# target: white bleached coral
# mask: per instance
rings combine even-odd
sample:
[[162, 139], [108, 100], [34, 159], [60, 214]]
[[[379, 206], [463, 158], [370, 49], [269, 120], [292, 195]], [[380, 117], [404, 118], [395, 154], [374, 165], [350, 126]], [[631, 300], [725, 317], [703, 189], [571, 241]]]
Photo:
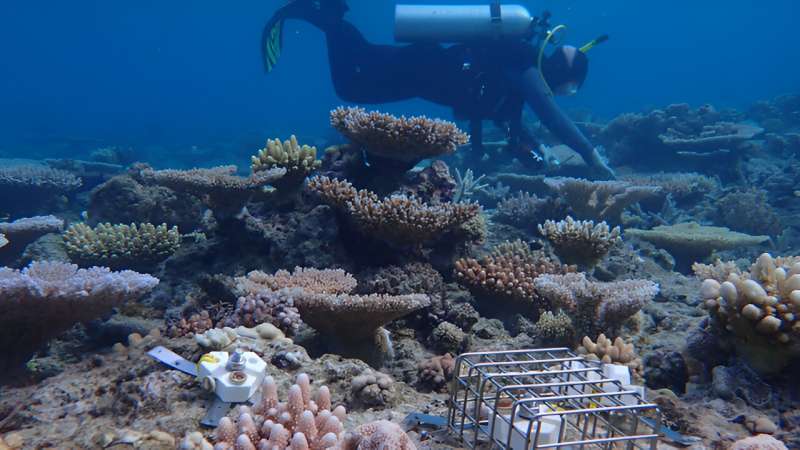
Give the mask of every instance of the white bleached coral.
[[733, 347], [756, 368], [764, 372], [776, 372], [800, 356], [800, 257], [774, 258], [765, 252], [756, 261], [748, 271], [741, 271], [728, 264], [718, 263], [719, 270], [712, 270], [707, 266], [695, 266], [699, 274], [715, 277], [704, 279], [699, 292], [715, 324], [732, 340]]

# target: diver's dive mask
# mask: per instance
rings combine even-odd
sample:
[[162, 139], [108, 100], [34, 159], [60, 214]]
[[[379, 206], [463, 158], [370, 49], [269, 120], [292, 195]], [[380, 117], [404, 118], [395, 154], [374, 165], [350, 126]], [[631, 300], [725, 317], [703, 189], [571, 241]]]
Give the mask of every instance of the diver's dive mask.
[[568, 82], [556, 86], [553, 90], [553, 94], [559, 96], [571, 96], [576, 95], [578, 91], [580, 86], [577, 82]]

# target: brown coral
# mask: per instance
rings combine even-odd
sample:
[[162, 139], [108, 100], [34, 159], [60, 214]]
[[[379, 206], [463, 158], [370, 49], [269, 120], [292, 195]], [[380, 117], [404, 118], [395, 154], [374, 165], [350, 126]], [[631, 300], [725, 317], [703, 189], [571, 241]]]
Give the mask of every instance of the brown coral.
[[529, 309], [533, 307], [537, 309], [543, 305], [534, 285], [534, 279], [541, 274], [550, 273], [563, 273], [575, 269], [552, 262], [542, 253], [533, 251], [523, 242], [518, 240], [513, 242], [506, 242], [493, 248], [490, 254], [479, 260], [468, 258], [456, 261], [455, 268], [458, 281], [472, 290], [478, 295], [501, 302], [515, 304]]
[[584, 220], [603, 220], [613, 224], [621, 223], [621, 214], [627, 207], [644, 200], [655, 198], [661, 195], [661, 188], [654, 186], [641, 186], [619, 181], [594, 181], [572, 178], [546, 178], [545, 183], [550, 189], [567, 203], [576, 218]]
[[289, 188], [299, 185], [308, 175], [319, 167], [321, 163], [316, 157], [317, 148], [306, 145], [299, 146], [296, 136], [292, 135], [290, 139], [282, 142], [278, 139], [267, 140], [265, 147], [259, 150], [257, 154], [251, 157], [251, 169], [253, 173], [271, 170], [277, 168], [285, 169], [286, 173], [283, 177], [275, 182], [276, 188], [280, 189], [284, 187]]
[[469, 137], [450, 122], [436, 119], [432, 120], [425, 117], [397, 117], [375, 111], [369, 113], [362, 108], [348, 108], [340, 107], [330, 112], [331, 125], [353, 142], [361, 146], [372, 155], [405, 162], [417, 162], [425, 159], [452, 153], [460, 146], [468, 143]]
[[169, 257], [180, 248], [182, 237], [176, 226], [170, 228], [166, 224], [154, 225], [149, 223], [113, 225], [109, 223], [102, 223], [93, 228], [83, 223], [77, 223], [68, 228], [62, 235], [66, 249], [72, 261], [84, 266], [101, 265], [115, 269], [128, 268], [147, 269]]
[[642, 361], [636, 353], [633, 344], [626, 343], [619, 337], [613, 340], [607, 338], [604, 334], [600, 334], [595, 343], [589, 336], [584, 336], [581, 346], [578, 347], [577, 352], [582, 355], [591, 360], [598, 360], [604, 363], [624, 365], [629, 367], [633, 373], [641, 374], [643, 368]]
[[562, 262], [569, 264], [576, 264], [582, 267], [593, 267], [605, 256], [612, 247], [621, 241], [619, 227], [610, 228], [604, 221], [596, 224], [592, 221], [576, 221], [568, 215], [565, 220], [557, 222], [548, 220], [542, 225], [538, 225], [539, 233], [547, 239]]
[[417, 366], [417, 382], [420, 387], [436, 391], [441, 391], [445, 389], [448, 381], [452, 379], [455, 367], [455, 360], [449, 352], [441, 356], [436, 356], [420, 361]]

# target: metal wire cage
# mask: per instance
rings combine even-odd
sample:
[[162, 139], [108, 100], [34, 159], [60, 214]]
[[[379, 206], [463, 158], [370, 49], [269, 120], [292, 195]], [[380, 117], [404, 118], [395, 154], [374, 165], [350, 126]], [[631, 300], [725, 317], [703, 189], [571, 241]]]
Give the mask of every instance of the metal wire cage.
[[459, 435], [467, 449], [497, 448], [507, 450], [526, 450], [552, 448], [576, 450], [591, 449], [657, 449], [661, 417], [657, 406], [644, 400], [641, 387], [624, 385], [615, 377], [611, 377], [601, 363], [587, 360], [566, 348], [537, 349], [468, 353], [458, 356], [451, 392], [448, 421], [449, 430]]

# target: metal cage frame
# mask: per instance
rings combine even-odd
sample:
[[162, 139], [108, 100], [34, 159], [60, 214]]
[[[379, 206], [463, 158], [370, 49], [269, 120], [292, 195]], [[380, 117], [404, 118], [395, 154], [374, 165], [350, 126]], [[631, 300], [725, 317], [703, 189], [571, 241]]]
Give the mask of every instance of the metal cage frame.
[[[566, 348], [533, 349], [464, 353], [456, 359], [449, 404], [448, 428], [460, 438], [466, 448], [497, 448], [505, 450], [525, 450], [554, 448], [574, 450], [595, 449], [657, 449], [662, 416], [656, 404], [645, 402], [641, 390], [626, 386], [616, 379], [605, 376], [601, 362], [590, 361]], [[547, 442], [542, 430], [547, 423], [558, 424], [555, 442]]]

